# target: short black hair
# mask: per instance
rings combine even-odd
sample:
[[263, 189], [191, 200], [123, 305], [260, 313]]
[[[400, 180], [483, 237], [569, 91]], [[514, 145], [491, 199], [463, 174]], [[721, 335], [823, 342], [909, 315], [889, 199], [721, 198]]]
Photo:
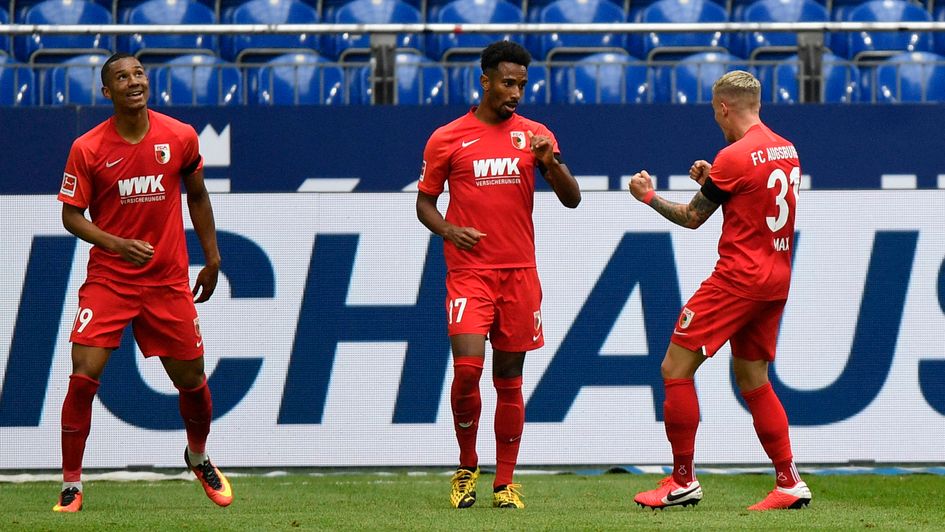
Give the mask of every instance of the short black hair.
[[135, 56], [131, 54], [124, 52], [116, 52], [107, 59], [103, 65], [101, 71], [101, 79], [103, 86], [107, 85], [107, 76], [110, 70], [111, 65], [115, 62], [122, 59], [127, 58], [134, 58]]
[[508, 62], [528, 67], [532, 59], [530, 54], [524, 47], [517, 43], [511, 41], [501, 40], [493, 43], [484, 48], [481, 54], [481, 66], [483, 73], [498, 68], [498, 65], [503, 62]]

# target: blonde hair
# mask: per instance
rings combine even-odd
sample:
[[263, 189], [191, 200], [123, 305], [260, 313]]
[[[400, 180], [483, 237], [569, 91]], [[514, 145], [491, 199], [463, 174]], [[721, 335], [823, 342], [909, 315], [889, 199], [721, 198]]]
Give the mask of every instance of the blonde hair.
[[713, 94], [716, 95], [739, 99], [745, 98], [748, 102], [760, 104], [760, 99], [761, 85], [759, 80], [749, 72], [739, 70], [735, 70], [726, 73], [715, 82], [712, 88]]

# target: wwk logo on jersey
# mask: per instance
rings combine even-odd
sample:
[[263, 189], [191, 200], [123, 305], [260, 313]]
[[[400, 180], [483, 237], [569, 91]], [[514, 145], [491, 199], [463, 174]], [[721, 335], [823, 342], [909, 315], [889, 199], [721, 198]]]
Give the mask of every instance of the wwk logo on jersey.
[[506, 158], [477, 159], [473, 161], [473, 170], [477, 186], [486, 186], [504, 184], [519, 184], [521, 181], [521, 173], [518, 167], [520, 158]]
[[165, 199], [165, 190], [162, 183], [163, 174], [150, 175], [118, 180], [118, 188], [121, 204], [140, 203], [162, 201]]
[[155, 144], [154, 147], [155, 153], [155, 157], [156, 161], [160, 164], [166, 164], [170, 161], [171, 157], [170, 147], [169, 144]]

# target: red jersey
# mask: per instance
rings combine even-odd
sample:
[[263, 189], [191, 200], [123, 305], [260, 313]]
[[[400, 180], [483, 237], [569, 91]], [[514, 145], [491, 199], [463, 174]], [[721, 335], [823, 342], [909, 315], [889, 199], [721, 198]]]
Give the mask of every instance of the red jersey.
[[554, 153], [560, 153], [555, 136], [543, 125], [515, 114], [497, 125], [486, 124], [477, 119], [474, 108], [467, 114], [436, 130], [427, 141], [419, 184], [419, 191], [436, 197], [443, 192], [445, 182], [449, 182], [450, 199], [445, 218], [449, 223], [462, 227], [473, 227], [486, 235], [470, 250], [464, 251], [445, 241], [444, 254], [448, 270], [476, 268], [489, 269], [535, 267], [534, 223], [532, 218], [537, 160], [530, 150], [528, 132], [551, 138]]
[[138, 266], [121, 258], [118, 254], [96, 246], [91, 248], [88, 266], [88, 278], [100, 277], [120, 282], [152, 286], [189, 282], [188, 270], [189, 264], [183, 226], [181, 198], [181, 179], [202, 168], [197, 134], [192, 127], [165, 115], [149, 110], [150, 129], [138, 144], [130, 144], [117, 133], [114, 116], [100, 124], [74, 141], [68, 158], [58, 199], [65, 203], [89, 210], [91, 221], [102, 230], [118, 237], [146, 241], [154, 247], [154, 255], [148, 263]]
[[789, 291], [794, 233], [795, 210], [801, 175], [797, 153], [792, 143], [772, 132], [767, 126], [759, 123], [749, 129], [743, 137], [720, 151], [712, 165], [710, 176], [713, 183], [730, 198], [721, 205], [724, 219], [718, 247], [719, 259], [711, 278], [738, 296], [758, 300], [786, 299]]

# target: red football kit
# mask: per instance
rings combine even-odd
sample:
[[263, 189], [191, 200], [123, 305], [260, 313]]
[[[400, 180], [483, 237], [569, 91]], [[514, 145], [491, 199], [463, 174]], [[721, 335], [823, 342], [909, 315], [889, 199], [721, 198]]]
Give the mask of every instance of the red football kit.
[[[451, 224], [461, 227], [473, 227], [486, 235], [471, 250], [461, 250], [449, 242], [444, 242], [444, 252], [447, 269], [447, 310], [450, 335], [471, 333], [488, 334], [494, 347], [514, 352], [538, 349], [544, 342], [541, 327], [541, 289], [536, 269], [534, 236], [533, 209], [537, 161], [530, 150], [528, 132], [551, 139], [554, 153], [560, 153], [554, 135], [543, 125], [515, 114], [497, 125], [486, 124], [477, 119], [474, 108], [467, 114], [436, 130], [427, 142], [419, 184], [419, 191], [434, 196], [441, 194], [448, 180], [450, 199], [445, 218]], [[510, 269], [524, 269], [516, 273]]]
[[709, 199], [721, 203], [724, 220], [718, 247], [719, 259], [712, 274], [686, 304], [676, 325], [672, 341], [691, 350], [704, 350], [705, 356], [711, 356], [729, 339], [734, 356], [751, 360], [773, 360], [781, 314], [789, 292], [796, 204], [801, 176], [797, 152], [791, 143], [760, 123], [749, 129], [743, 137], [720, 151], [712, 165], [709, 181], [702, 191]]
[[118, 346], [124, 326], [131, 320], [137, 342], [146, 356], [160, 355], [191, 359], [203, 355], [203, 344], [189, 283], [189, 264], [182, 218], [181, 180], [202, 168], [198, 137], [192, 127], [165, 115], [149, 110], [149, 131], [139, 143], [131, 144], [118, 134], [113, 116], [74, 141], [68, 158], [58, 200], [89, 211], [91, 221], [102, 230], [122, 238], [142, 240], [151, 244], [155, 250], [152, 259], [142, 266], [126, 261], [118, 254], [97, 246], [91, 247], [86, 281], [79, 293], [79, 308], [70, 341], [84, 345], [113, 348]]

